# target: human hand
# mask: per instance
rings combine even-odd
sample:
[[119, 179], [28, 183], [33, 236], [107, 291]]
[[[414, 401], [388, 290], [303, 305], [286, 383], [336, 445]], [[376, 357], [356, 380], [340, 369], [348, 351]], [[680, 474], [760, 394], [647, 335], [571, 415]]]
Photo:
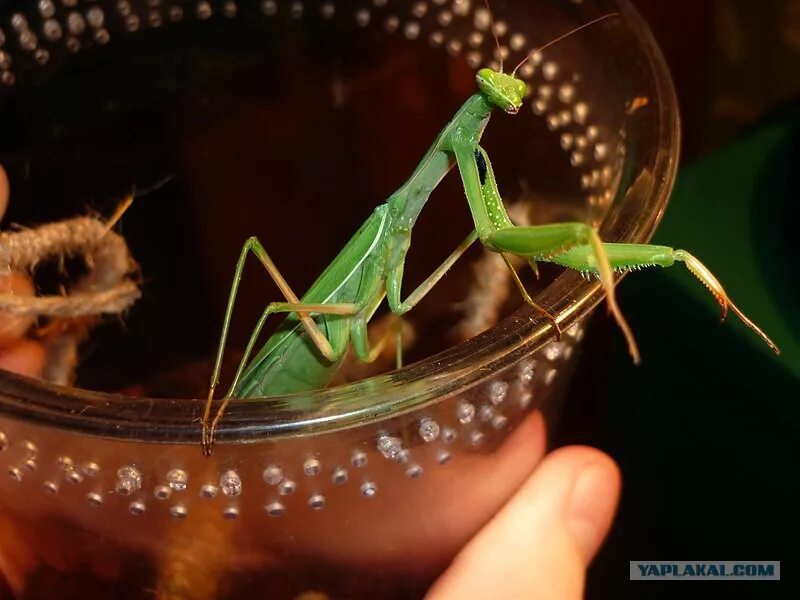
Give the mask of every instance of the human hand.
[[462, 550], [447, 570], [434, 585], [427, 596], [427, 600], [444, 600], [452, 598], [510, 598], [569, 600], [581, 598], [583, 594], [586, 570], [608, 532], [618, 504], [621, 478], [618, 468], [611, 458], [596, 449], [573, 446], [556, 450], [547, 456], [507, 504]]
[[[43, 371], [45, 359], [45, 351], [41, 344], [25, 337], [33, 322], [31, 317], [19, 317], [0, 313], [0, 368], [32, 377], [41, 377]], [[0, 294], [9, 294], [25, 296], [33, 296], [35, 292], [32, 281], [26, 274], [13, 272], [0, 274]], [[8, 180], [5, 172], [0, 165], [0, 222], [8, 206], [9, 194]]]

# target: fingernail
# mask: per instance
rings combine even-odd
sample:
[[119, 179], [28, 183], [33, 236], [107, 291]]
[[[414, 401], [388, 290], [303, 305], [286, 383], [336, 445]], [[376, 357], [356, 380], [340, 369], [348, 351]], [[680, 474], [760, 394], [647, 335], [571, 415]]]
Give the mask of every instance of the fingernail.
[[616, 474], [610, 466], [600, 463], [591, 463], [583, 468], [577, 478], [570, 494], [565, 517], [568, 529], [582, 552], [586, 561], [590, 561], [602, 542], [610, 523], [610, 516], [614, 512], [616, 500]]

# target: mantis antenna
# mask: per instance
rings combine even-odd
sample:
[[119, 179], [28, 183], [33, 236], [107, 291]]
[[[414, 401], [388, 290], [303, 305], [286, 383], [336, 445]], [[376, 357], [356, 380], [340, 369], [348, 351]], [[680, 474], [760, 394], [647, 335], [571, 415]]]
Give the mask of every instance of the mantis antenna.
[[485, 0], [486, 9], [489, 15], [490, 21], [490, 26], [496, 45], [498, 52], [498, 56], [500, 63], [500, 73], [503, 73], [503, 53], [501, 49], [498, 37], [496, 30], [492, 11], [489, 2], [489, 0]]
[[579, 31], [606, 19], [620, 15], [616, 12], [612, 12], [596, 18], [574, 28], [568, 31], [540, 47], [537, 48], [531, 52], [516, 66], [512, 72], [512, 76], [514, 76], [519, 68], [529, 60], [534, 53], [539, 52], [557, 43]]
[[174, 175], [167, 175], [148, 187], [137, 190], [136, 183], [132, 184], [130, 193], [126, 195], [107, 222], [104, 230], [100, 237], [104, 236], [109, 231], [113, 228], [132, 204], [134, 199], [154, 192], [174, 179]]
[[117, 223], [132, 204], [136, 195], [136, 189], [134, 184], [130, 193], [126, 195], [107, 222], [100, 236], [101, 238], [107, 234]]

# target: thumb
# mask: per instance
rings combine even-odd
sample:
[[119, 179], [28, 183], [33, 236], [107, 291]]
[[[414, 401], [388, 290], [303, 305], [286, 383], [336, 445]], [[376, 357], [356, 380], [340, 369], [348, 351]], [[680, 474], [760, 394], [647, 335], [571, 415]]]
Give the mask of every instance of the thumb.
[[582, 598], [586, 568], [608, 532], [617, 506], [620, 488], [620, 476], [618, 468], [608, 456], [592, 448], [574, 446], [557, 450], [550, 454], [533, 473], [509, 502], [460, 553], [430, 591], [428, 599], [465, 598], [520, 598], [568, 600]]

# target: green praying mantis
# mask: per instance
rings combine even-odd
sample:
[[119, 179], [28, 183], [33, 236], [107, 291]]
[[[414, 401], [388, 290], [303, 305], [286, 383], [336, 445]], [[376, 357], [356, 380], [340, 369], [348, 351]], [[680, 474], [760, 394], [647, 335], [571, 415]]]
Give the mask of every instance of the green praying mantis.
[[[708, 288], [721, 307], [723, 319], [730, 309], [778, 354], [779, 350], [772, 340], [735, 306], [716, 277], [696, 258], [684, 250], [648, 244], [604, 243], [592, 227], [582, 222], [565, 222], [534, 226], [515, 226], [506, 212], [489, 157], [479, 143], [495, 107], [511, 115], [517, 114], [527, 93], [527, 84], [515, 76], [523, 61], [509, 74], [484, 67], [476, 74], [478, 92], [468, 98], [437, 137], [407, 181], [382, 204], [378, 206], [303, 296], [296, 296], [256, 236], [246, 240], [236, 266], [202, 421], [202, 445], [205, 455], [210, 455], [216, 430], [230, 401], [293, 393], [325, 387], [338, 368], [351, 344], [359, 361], [373, 361], [388, 340], [388, 333], [371, 348], [367, 325], [385, 298], [393, 315], [402, 316], [416, 306], [476, 240], [503, 257], [525, 302], [548, 318], [557, 335], [561, 335], [557, 320], [532, 300], [509, 261], [509, 254], [525, 258], [535, 270], [537, 261], [549, 262], [599, 277], [609, 309], [624, 334], [632, 360], [638, 364], [640, 357], [635, 339], [616, 302], [613, 272], [653, 266], [668, 267], [680, 261]], [[404, 267], [414, 225], [434, 189], [454, 166], [458, 168], [475, 229], [406, 299], [402, 298]], [[259, 318], [225, 398], [212, 418], [213, 402], [234, 305], [245, 262], [250, 253], [254, 254], [280, 289], [285, 301], [269, 303]], [[254, 347], [268, 317], [279, 312], [289, 315], [251, 361]], [[539, 48], [543, 49], [584, 28], [616, 14], [608, 14], [584, 24]]]

